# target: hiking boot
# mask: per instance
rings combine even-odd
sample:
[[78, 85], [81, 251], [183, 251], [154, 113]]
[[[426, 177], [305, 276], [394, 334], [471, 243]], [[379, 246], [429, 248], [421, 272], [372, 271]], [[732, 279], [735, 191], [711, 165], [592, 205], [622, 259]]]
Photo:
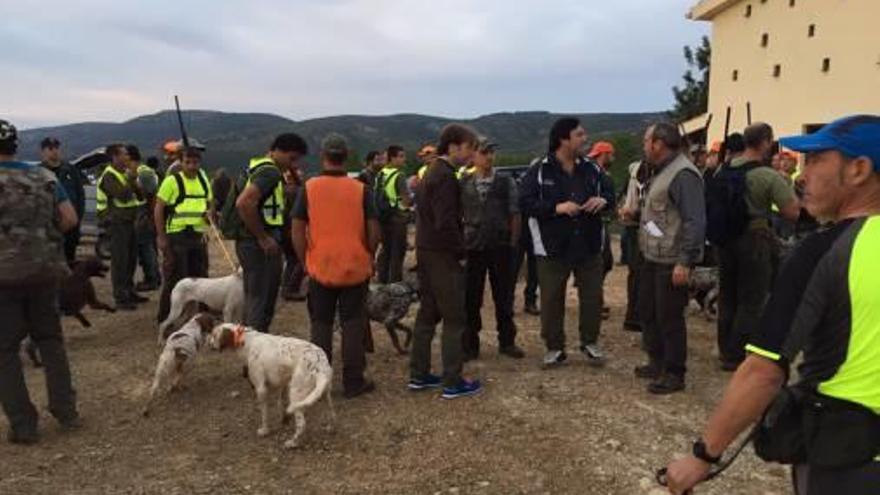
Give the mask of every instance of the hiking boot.
[[540, 315], [540, 312], [536, 304], [537, 303], [531, 302], [533, 303], [526, 303], [524, 308], [524, 312], [528, 314], [537, 316]]
[[345, 389], [343, 396], [347, 399], [352, 399], [375, 391], [376, 387], [374, 382], [370, 380], [364, 380], [360, 387], [352, 389]]
[[62, 432], [71, 432], [79, 430], [83, 428], [83, 423], [79, 415], [77, 415], [70, 418], [67, 418], [62, 420], [58, 420], [60, 428]]
[[137, 310], [137, 306], [134, 302], [128, 301], [120, 301], [122, 302], [117, 302], [115, 306], [117, 310], [126, 311], [133, 311]]
[[135, 286], [135, 291], [140, 292], [149, 292], [157, 290], [159, 288], [159, 284], [154, 283], [140, 282]]
[[482, 391], [482, 387], [479, 380], [471, 380], [462, 379], [456, 386], [450, 387], [444, 387], [441, 397], [448, 400], [475, 395]]
[[543, 366], [546, 368], [550, 368], [558, 366], [565, 362], [567, 358], [566, 352], [559, 350], [552, 350], [545, 353], [543, 360]]
[[581, 346], [580, 350], [584, 355], [591, 366], [600, 367], [605, 364], [605, 356], [599, 345], [594, 343]]
[[657, 380], [648, 385], [647, 390], [651, 393], [657, 395], [666, 395], [685, 390], [684, 379], [675, 375], [669, 374], [668, 373], [663, 375]]
[[129, 299], [129, 302], [135, 303], [137, 304], [149, 302], [149, 298], [141, 296], [137, 294], [132, 294]]
[[661, 374], [659, 367], [651, 364], [647, 364], [649, 365], [637, 366], [634, 371], [635, 376], [639, 378], [655, 380], [659, 378]]
[[36, 444], [39, 440], [39, 436], [36, 429], [30, 430], [17, 430], [10, 429], [7, 434], [7, 441], [13, 444], [24, 445], [31, 445]]
[[640, 323], [635, 321], [625, 321], [623, 325], [623, 330], [630, 332], [642, 332], [642, 327]]
[[440, 388], [442, 385], [442, 381], [441, 377], [429, 373], [418, 378], [411, 378], [408, 384], [408, 389], [412, 391], [417, 391]]
[[500, 354], [516, 359], [521, 359], [525, 357], [525, 353], [521, 348], [514, 344], [509, 345], [500, 347], [499, 352]]

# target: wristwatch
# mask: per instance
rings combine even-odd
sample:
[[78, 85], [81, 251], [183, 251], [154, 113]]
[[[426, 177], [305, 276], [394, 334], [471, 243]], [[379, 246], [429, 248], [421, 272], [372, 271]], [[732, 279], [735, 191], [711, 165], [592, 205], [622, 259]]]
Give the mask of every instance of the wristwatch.
[[707, 463], [712, 464], [718, 464], [721, 460], [721, 456], [714, 457], [709, 454], [705, 443], [702, 439], [698, 439], [693, 445], [692, 452], [693, 456]]

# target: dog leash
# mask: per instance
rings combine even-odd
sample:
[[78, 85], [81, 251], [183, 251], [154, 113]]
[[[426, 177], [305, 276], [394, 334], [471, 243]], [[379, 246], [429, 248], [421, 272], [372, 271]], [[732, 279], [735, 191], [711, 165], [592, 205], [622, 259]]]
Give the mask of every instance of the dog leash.
[[[729, 458], [718, 464], [717, 468], [709, 472], [701, 482], [707, 482], [719, 476], [729, 468], [739, 456], [747, 445], [752, 442], [756, 434], [757, 428], [754, 428], [749, 434], [735, 450], [733, 454]], [[655, 478], [658, 484], [664, 487], [668, 487], [668, 481], [667, 477], [668, 471], [665, 467], [656, 471]], [[692, 494], [692, 490], [688, 490], [683, 493], [686, 495]]]
[[233, 272], [234, 272], [238, 269], [238, 265], [234, 262], [213, 220], [208, 215], [207, 219], [210, 229], [214, 235], [214, 239], [216, 240], [220, 247], [228, 264], [229, 264]]

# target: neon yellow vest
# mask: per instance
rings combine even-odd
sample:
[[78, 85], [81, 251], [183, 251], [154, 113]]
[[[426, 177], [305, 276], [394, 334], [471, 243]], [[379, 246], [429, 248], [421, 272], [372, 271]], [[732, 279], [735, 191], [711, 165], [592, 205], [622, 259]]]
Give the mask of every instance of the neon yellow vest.
[[397, 209], [406, 209], [401, 203], [396, 186], [397, 178], [401, 173], [400, 169], [392, 167], [385, 167], [380, 171], [379, 178], [382, 182], [383, 188], [383, 192], [388, 199], [390, 205]]
[[[272, 193], [263, 202], [261, 206], [262, 217], [266, 225], [272, 227], [282, 227], [284, 223], [283, 213], [284, 207], [284, 195], [283, 180], [278, 182]], [[251, 158], [249, 165], [249, 176], [253, 174], [258, 167], [268, 166], [277, 167], [272, 159], [267, 157]], [[250, 176], [247, 182], [250, 185]]]
[[[209, 201], [213, 198], [210, 185], [203, 170], [198, 170], [198, 177], [190, 179], [181, 172], [165, 178], [164, 181], [174, 181], [178, 190], [178, 199], [167, 210], [166, 232], [170, 234], [181, 232], [188, 229], [198, 232], [205, 232], [207, 225], [205, 215], [209, 208]], [[185, 191], [180, 191], [178, 186], [182, 183]], [[179, 183], [177, 177], [181, 178]]]
[[[99, 178], [98, 183], [99, 187], [96, 188], [96, 213], [101, 214], [107, 210], [109, 204], [107, 195], [100, 187], [105, 175], [109, 173], [115, 177], [121, 184], [125, 185], [129, 184], [128, 179], [123, 173], [119, 172], [111, 165], [107, 165]], [[113, 198], [113, 206], [116, 208], [133, 208], [139, 206], [139, 200], [134, 196], [127, 201], [123, 201]]]

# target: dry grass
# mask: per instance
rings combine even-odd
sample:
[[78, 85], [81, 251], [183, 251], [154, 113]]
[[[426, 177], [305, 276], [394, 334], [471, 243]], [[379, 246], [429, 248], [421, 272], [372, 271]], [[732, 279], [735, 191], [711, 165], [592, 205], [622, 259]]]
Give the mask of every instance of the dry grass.
[[[625, 292], [625, 270], [617, 266], [606, 284], [613, 317], [604, 323], [602, 343], [611, 359], [605, 369], [590, 369], [574, 351], [568, 365], [552, 372], [538, 369], [543, 350], [537, 318], [518, 313], [519, 341], [529, 355], [521, 362], [497, 357], [489, 297], [484, 312], [483, 360], [466, 367], [469, 374], [482, 378], [487, 390], [475, 398], [444, 403], [435, 393], [413, 394], [406, 391], [407, 360], [396, 355], [382, 329], [374, 328], [377, 352], [369, 358], [370, 372], [380, 388], [371, 396], [350, 401], [338, 400], [338, 421], [334, 432], [325, 431], [325, 402], [306, 414], [309, 422], [302, 449], [284, 452], [282, 434], [257, 439], [257, 412], [248, 383], [240, 376], [240, 365], [231, 354], [204, 353], [184, 392], [169, 396], [147, 420], [139, 416], [158, 352], [155, 341], [155, 301], [134, 313], [88, 314], [95, 327], [83, 330], [74, 319], [63, 320], [85, 429], [70, 435], [62, 435], [46, 412], [41, 419], [42, 442], [28, 449], [0, 443], [0, 494], [204, 493], [537, 494], [549, 493], [624, 494], [664, 493], [653, 484], [653, 471], [671, 457], [687, 451], [728, 378], [716, 369], [713, 326], [698, 316], [690, 317], [690, 369], [687, 392], [660, 398], [649, 395], [631, 369], [642, 361], [637, 335], [621, 331]], [[725, 476], [701, 489], [700, 493], [733, 495], [787, 493], [787, 472], [781, 467], [760, 464], [749, 450]], [[273, 332], [307, 337], [309, 327], [304, 304], [280, 302]], [[42, 372], [28, 367], [27, 374], [34, 401], [45, 412]], [[571, 348], [576, 344], [574, 300], [570, 301], [566, 320]], [[214, 252], [212, 270], [217, 275], [228, 271], [220, 255]], [[110, 300], [108, 282], [98, 281], [99, 295]]]

